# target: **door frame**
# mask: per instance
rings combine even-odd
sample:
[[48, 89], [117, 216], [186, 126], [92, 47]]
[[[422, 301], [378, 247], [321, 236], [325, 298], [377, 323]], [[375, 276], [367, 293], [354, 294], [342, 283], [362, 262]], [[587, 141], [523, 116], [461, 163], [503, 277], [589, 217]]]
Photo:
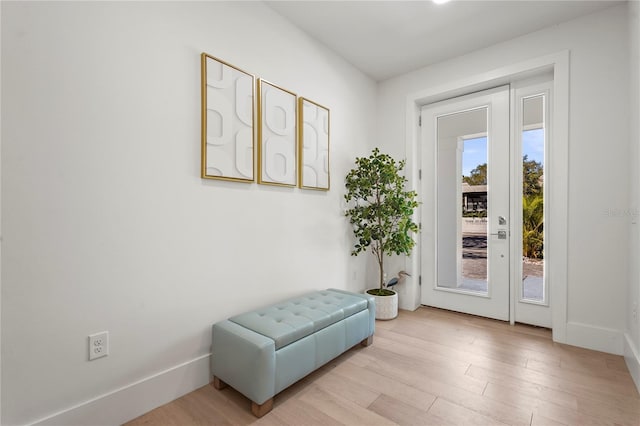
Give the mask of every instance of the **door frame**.
[[[406, 99], [405, 130], [406, 171], [409, 186], [414, 190], [420, 190], [420, 129], [418, 121], [421, 107], [428, 104], [501, 85], [507, 84], [546, 72], [553, 71], [553, 92], [551, 126], [550, 130], [554, 136], [553, 144], [549, 147], [548, 182], [549, 189], [548, 202], [550, 206], [548, 230], [549, 234], [545, 243], [549, 252], [554, 257], [548, 259], [547, 269], [551, 299], [553, 304], [552, 321], [552, 337], [554, 342], [567, 343], [568, 213], [568, 158], [569, 134], [569, 50], [564, 50], [556, 53], [539, 57], [469, 76], [417, 92], [409, 94]], [[420, 280], [413, 279], [410, 288], [408, 285], [409, 306], [415, 309], [420, 306]], [[405, 260], [406, 266], [410, 271], [420, 271], [421, 249], [417, 247]], [[415, 219], [419, 220], [421, 212], [415, 211]], [[511, 323], [515, 319], [510, 317]]]

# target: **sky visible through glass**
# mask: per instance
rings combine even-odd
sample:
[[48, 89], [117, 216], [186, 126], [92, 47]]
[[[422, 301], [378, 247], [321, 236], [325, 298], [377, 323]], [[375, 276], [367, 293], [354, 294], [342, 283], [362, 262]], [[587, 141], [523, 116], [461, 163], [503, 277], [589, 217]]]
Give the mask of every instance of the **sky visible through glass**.
[[[464, 140], [464, 148], [462, 170], [463, 176], [469, 176], [471, 171], [479, 165], [487, 162], [487, 138], [484, 137], [469, 139]], [[523, 132], [522, 143], [523, 156], [527, 155], [529, 160], [534, 160], [540, 163], [544, 166], [544, 136], [543, 129], [537, 129], [527, 130]]]

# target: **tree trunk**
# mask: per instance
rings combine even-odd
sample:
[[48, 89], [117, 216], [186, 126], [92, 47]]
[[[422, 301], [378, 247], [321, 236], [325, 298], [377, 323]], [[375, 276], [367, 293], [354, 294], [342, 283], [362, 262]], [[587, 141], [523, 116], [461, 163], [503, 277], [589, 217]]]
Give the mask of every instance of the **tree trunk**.
[[379, 250], [377, 256], [378, 263], [379, 267], [379, 288], [381, 291], [384, 287], [384, 268], [383, 264], [384, 258], [384, 253]]

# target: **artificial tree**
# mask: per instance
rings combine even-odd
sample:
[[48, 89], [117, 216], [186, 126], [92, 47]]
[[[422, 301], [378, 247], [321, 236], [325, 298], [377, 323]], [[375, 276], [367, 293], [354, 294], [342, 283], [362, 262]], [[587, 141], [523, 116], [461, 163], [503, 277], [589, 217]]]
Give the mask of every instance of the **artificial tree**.
[[411, 234], [418, 231], [418, 226], [413, 221], [413, 212], [418, 205], [416, 192], [404, 190], [407, 180], [400, 172], [404, 169], [405, 160], [397, 162], [389, 155], [381, 153], [376, 147], [369, 157], [360, 157], [355, 159], [356, 167], [349, 172], [346, 178], [346, 193], [344, 197], [349, 207], [345, 213], [353, 227], [355, 242], [352, 255], [356, 255], [369, 249], [375, 257], [379, 267], [379, 288], [367, 292], [379, 296], [392, 295], [396, 292], [385, 289], [384, 274], [384, 255], [409, 255], [415, 244]]

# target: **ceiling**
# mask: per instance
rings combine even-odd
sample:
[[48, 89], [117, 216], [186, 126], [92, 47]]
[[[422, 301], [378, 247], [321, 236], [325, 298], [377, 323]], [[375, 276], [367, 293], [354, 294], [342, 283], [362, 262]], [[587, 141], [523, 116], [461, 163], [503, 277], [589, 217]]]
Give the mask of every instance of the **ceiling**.
[[397, 1], [314, 1], [299, 0], [295, 1], [265, 1], [272, 9], [341, 56], [377, 82], [483, 48], [516, 37], [624, 2], [612, 0], [573, 0], [567, 1], [539, 0], [535, 1], [519, 0], [486, 1], [482, 0], [454, 0], [446, 4], [438, 5], [429, 0]]

